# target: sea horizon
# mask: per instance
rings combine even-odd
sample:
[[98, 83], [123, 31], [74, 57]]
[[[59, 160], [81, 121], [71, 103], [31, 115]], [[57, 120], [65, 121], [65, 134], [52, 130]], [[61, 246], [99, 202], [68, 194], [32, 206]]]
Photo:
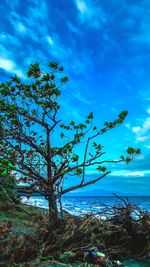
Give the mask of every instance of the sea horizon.
[[[119, 199], [115, 196], [73, 196], [67, 195], [62, 197], [62, 203], [63, 209], [72, 214], [77, 215], [82, 215], [90, 213], [96, 213], [101, 212], [108, 207], [109, 208], [113, 207], [114, 205], [123, 204], [123, 201], [121, 201], [122, 198], [127, 200], [138, 206], [142, 209], [146, 211], [150, 212], [150, 196], [119, 196]], [[25, 197], [23, 197], [23, 202], [29, 205], [31, 205], [46, 209], [48, 208], [48, 204], [44, 197], [40, 196], [33, 196], [28, 199]]]

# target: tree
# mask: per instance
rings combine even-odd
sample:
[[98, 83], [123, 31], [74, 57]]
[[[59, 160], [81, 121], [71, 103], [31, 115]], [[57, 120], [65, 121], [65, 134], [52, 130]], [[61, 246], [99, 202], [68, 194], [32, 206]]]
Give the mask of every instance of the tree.
[[[128, 112], [124, 111], [119, 114], [118, 118], [111, 122], [105, 122], [103, 128], [100, 129], [93, 125], [93, 113], [91, 112], [83, 123], [76, 123], [72, 120], [69, 124], [63, 123], [60, 118], [60, 112], [59, 97], [61, 93], [60, 87], [68, 81], [67, 77], [62, 75], [63, 71], [63, 67], [59, 66], [56, 62], [49, 63], [50, 73], [42, 73], [39, 63], [31, 64], [27, 74], [28, 79], [25, 83], [21, 81], [19, 77], [13, 76], [9, 82], [1, 83], [0, 88], [1, 99], [0, 100], [0, 124], [1, 156], [5, 155], [9, 159], [14, 159], [14, 164], [13, 169], [20, 177], [20, 181], [26, 183], [26, 187], [33, 192], [37, 192], [42, 195], [48, 200], [50, 220], [54, 220], [58, 217], [57, 202], [58, 200], [61, 206], [61, 199], [62, 195], [78, 188], [81, 188], [97, 182], [110, 173], [105, 164], [124, 162], [129, 162], [133, 159], [134, 155], [140, 153], [140, 149], [128, 148], [126, 156], [122, 156], [117, 160], [101, 160], [101, 156], [105, 154], [103, 150], [103, 146], [95, 141], [95, 139], [116, 127], [122, 124]], [[98, 177], [91, 180], [86, 181], [85, 171], [89, 166], [94, 166], [99, 173]], [[64, 179], [70, 176], [80, 177], [79, 183], [66, 189], [64, 186]], [[86, 138], [83, 156], [80, 156], [76, 151], [77, 146]], [[55, 140], [57, 137], [57, 143]]]
[[15, 175], [13, 175], [11, 171], [13, 166], [13, 164], [11, 160], [3, 157], [0, 157], [0, 201], [2, 204], [3, 205], [9, 201], [11, 203], [18, 202], [17, 196], [15, 188], [16, 184], [17, 186], [17, 181]]

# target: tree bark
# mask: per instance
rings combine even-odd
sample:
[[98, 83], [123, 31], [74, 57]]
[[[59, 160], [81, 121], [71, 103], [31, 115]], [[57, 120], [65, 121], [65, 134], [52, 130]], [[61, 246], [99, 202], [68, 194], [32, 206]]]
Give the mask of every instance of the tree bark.
[[57, 206], [56, 201], [54, 197], [54, 192], [53, 187], [52, 174], [51, 157], [51, 152], [50, 135], [50, 130], [51, 129], [47, 128], [47, 170], [48, 186], [48, 200], [49, 216], [49, 222], [53, 224], [56, 223], [58, 215]]
[[48, 196], [48, 201], [49, 215], [49, 221], [53, 224], [54, 222], [55, 224], [58, 218], [58, 212], [56, 200], [55, 200], [52, 192], [51, 191], [49, 198]]

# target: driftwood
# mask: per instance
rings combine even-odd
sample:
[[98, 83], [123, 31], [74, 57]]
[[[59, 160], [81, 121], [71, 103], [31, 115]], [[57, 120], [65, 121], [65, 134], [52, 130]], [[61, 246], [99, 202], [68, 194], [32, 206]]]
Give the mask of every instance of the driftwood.
[[[40, 250], [40, 255], [44, 256], [51, 255], [57, 260], [59, 259], [60, 255], [66, 251], [70, 251], [76, 255], [72, 260], [75, 261], [85, 262], [84, 253], [94, 247], [105, 254], [110, 261], [121, 259], [127, 257], [144, 258], [150, 256], [150, 215], [148, 212], [144, 211], [134, 204], [125, 199], [120, 199], [120, 204], [107, 208], [101, 212], [94, 214], [88, 214], [83, 217], [72, 216], [72, 215], [66, 213], [64, 218], [58, 218], [55, 224], [50, 224], [48, 216], [45, 212], [38, 218], [34, 218], [28, 222], [28, 227], [34, 228], [34, 236], [32, 232], [27, 235], [22, 236], [24, 243], [14, 252], [13, 257], [13, 261], [20, 261], [20, 256], [25, 260], [27, 254], [29, 259], [37, 256]], [[8, 244], [7, 240], [10, 240], [10, 233], [2, 244], [6, 247], [4, 256], [8, 258], [10, 255], [6, 253]], [[32, 255], [29, 256], [29, 249], [32, 245]], [[112, 266], [107, 263], [106, 267]], [[12, 244], [13, 246], [13, 241], [11, 239]]]

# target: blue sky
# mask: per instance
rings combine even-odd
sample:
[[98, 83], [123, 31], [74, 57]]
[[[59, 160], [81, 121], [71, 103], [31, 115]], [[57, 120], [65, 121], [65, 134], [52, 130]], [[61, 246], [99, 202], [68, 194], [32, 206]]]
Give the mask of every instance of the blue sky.
[[[142, 152], [131, 165], [123, 165], [111, 166], [112, 174], [97, 185], [83, 190], [93, 190], [94, 194], [98, 194], [99, 190], [124, 194], [150, 195], [149, 189], [150, 185], [150, 0], [106, 0], [71, 0], [73, 1], [59, 0], [55, 1], [37, 0], [24, 1], [14, 0], [1, 0], [0, 5], [1, 16], [0, 31], [0, 75], [1, 81], [6, 81], [12, 74], [16, 74], [25, 80], [25, 72], [28, 68], [29, 64], [36, 61], [40, 62], [45, 70], [49, 61], [55, 60], [64, 66], [65, 72], [69, 77], [69, 84], [63, 88], [63, 93], [61, 101], [65, 121], [72, 119], [78, 121], [82, 121], [89, 112], [93, 110], [95, 117], [95, 124], [102, 126], [104, 122], [115, 118], [120, 111], [124, 110], [128, 110], [129, 114], [123, 125], [116, 129], [111, 133], [105, 135], [100, 141], [104, 146], [109, 158], [115, 158], [124, 152], [128, 146], [132, 146], [141, 148]], [[88, 175], [95, 175], [95, 170], [91, 169]]]

